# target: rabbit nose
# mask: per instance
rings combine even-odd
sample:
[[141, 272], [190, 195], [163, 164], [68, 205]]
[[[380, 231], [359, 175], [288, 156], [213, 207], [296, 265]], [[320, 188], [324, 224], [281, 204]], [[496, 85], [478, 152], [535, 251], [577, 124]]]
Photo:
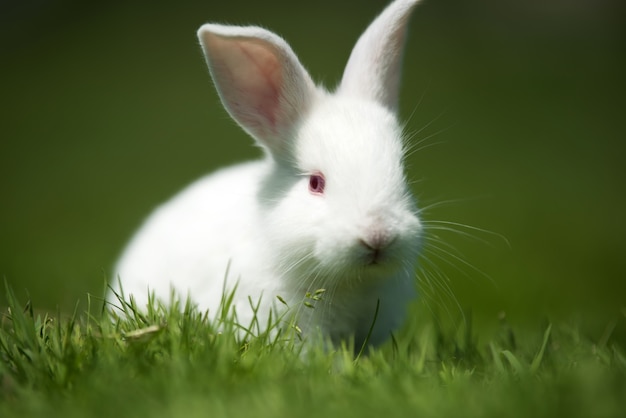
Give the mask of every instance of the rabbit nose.
[[391, 235], [384, 231], [374, 231], [366, 236], [359, 239], [360, 244], [368, 249], [377, 251], [385, 248], [391, 243], [392, 239]]
[[382, 230], [376, 230], [371, 232], [367, 235], [359, 239], [359, 244], [367, 249], [367, 254], [368, 264], [377, 264], [383, 256], [383, 250], [387, 248], [393, 241], [395, 237], [386, 231]]

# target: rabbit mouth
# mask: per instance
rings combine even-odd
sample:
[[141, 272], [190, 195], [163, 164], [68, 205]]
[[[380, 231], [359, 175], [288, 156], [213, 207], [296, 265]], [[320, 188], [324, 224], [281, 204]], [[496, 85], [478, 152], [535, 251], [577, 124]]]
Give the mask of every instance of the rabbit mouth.
[[390, 252], [385, 249], [371, 249], [365, 253], [361, 256], [360, 262], [363, 269], [373, 271], [383, 270], [387, 271], [395, 269], [397, 266], [397, 258], [393, 256]]
[[364, 272], [368, 271], [374, 274], [388, 274], [394, 272], [400, 268], [417, 253], [417, 249], [413, 247], [408, 248], [395, 242], [383, 248], [375, 248], [361, 245], [362, 250], [355, 260], [356, 262]]
[[373, 266], [383, 264], [387, 264], [387, 259], [386, 252], [382, 250], [378, 249], [373, 249], [367, 253], [364, 258], [365, 265], [369, 266]]
[[377, 236], [373, 239], [359, 239], [359, 245], [363, 251], [362, 256], [362, 262], [367, 266], [389, 265], [390, 261], [390, 253], [389, 249], [396, 239], [381, 235]]

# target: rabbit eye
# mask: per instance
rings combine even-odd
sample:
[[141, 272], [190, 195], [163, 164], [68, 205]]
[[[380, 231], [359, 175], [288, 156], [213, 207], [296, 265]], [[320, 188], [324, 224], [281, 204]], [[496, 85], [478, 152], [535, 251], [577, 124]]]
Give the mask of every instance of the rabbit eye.
[[311, 193], [320, 195], [324, 193], [325, 184], [325, 180], [324, 176], [320, 173], [318, 173], [310, 175], [309, 182], [309, 190]]

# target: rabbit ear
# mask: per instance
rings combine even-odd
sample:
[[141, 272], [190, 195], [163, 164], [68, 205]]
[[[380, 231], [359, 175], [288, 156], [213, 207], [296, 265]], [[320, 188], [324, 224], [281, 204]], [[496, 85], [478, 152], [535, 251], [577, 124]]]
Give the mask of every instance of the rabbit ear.
[[311, 78], [289, 46], [283, 39], [268, 31], [257, 27], [242, 27], [211, 24], [205, 24], [198, 30], [198, 36], [217, 90], [224, 105], [231, 116], [247, 132], [274, 154], [282, 154], [287, 152], [293, 129], [301, 116], [308, 108], [315, 94], [315, 86]]
[[395, 112], [398, 106], [399, 86], [400, 81], [402, 56], [407, 24], [413, 7], [417, 4], [419, 0], [395, 0], [375, 19], [361, 36], [353, 49], [345, 69], [341, 83], [338, 89], [339, 94], [374, 100]]

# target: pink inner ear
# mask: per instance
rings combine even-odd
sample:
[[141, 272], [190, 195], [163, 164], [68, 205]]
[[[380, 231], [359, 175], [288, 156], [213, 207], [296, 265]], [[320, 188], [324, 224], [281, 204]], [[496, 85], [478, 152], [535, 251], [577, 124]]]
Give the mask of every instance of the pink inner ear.
[[277, 135], [280, 130], [280, 109], [283, 79], [283, 66], [280, 60], [278, 51], [274, 50], [272, 45], [253, 38], [224, 38], [213, 35], [210, 39], [212, 60], [216, 81], [223, 101], [233, 117], [246, 129], [258, 138], [268, 139]]
[[285, 153], [289, 152], [294, 130], [299, 119], [308, 109], [316, 93], [315, 85], [289, 46], [284, 40], [272, 33], [258, 27], [241, 27], [206, 24], [201, 27], [198, 33], [214, 83], [224, 106], [233, 119], [260, 144], [277, 157], [283, 157]]
[[250, 42], [240, 42], [239, 47], [240, 51], [246, 62], [241, 65], [238, 70], [236, 67], [234, 71], [240, 71], [240, 78], [243, 89], [242, 93], [250, 100], [250, 104], [259, 118], [265, 119], [266, 127], [270, 129], [272, 133], [276, 133], [276, 128], [280, 98], [280, 87], [282, 83], [282, 76], [281, 67], [276, 56], [265, 46]]

